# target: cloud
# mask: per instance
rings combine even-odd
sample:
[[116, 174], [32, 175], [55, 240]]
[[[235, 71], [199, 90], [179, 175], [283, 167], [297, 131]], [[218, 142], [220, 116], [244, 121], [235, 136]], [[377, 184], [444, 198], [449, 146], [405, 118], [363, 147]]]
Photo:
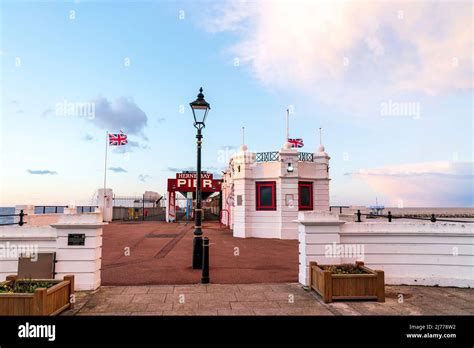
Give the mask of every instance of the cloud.
[[219, 147], [219, 149], [224, 150], [237, 150], [238, 148], [237, 146], [233, 145], [223, 145]]
[[6, 102], [5, 101], [5, 105], [10, 105], [17, 110], [14, 112], [17, 114], [23, 114], [25, 113], [21, 106], [20, 102], [17, 100], [10, 100]]
[[128, 134], [139, 134], [143, 136], [143, 131], [147, 124], [148, 118], [144, 111], [134, 102], [132, 98], [120, 97], [113, 102], [103, 97], [99, 97], [92, 101], [95, 106], [95, 115], [93, 122], [100, 128], [109, 130], [113, 132], [121, 130]]
[[194, 167], [180, 167], [182, 168], [176, 167], [168, 167], [164, 170], [166, 171], [177, 172], [190, 171], [194, 171], [197, 169]]
[[47, 108], [49, 109], [44, 110], [41, 115], [43, 117], [45, 117], [49, 115], [54, 114], [55, 110], [51, 108]]
[[94, 137], [89, 134], [87, 134], [83, 136], [82, 139], [83, 140], [88, 142], [94, 140]]
[[413, 1], [408, 2], [344, 1], [264, 1], [256, 2], [230, 1], [217, 7], [205, 26], [211, 32], [232, 32], [237, 38], [235, 44], [227, 48], [232, 57], [239, 57], [241, 64], [247, 64], [256, 78], [266, 86], [284, 89], [291, 88], [299, 89], [327, 103], [357, 105], [364, 101], [373, 102], [375, 97], [385, 98], [396, 93], [420, 93], [426, 95], [435, 95], [458, 90], [467, 90], [473, 88], [473, 42], [472, 27], [473, 7], [470, 1], [453, 2]]
[[379, 194], [384, 195], [388, 201], [385, 205], [397, 205], [400, 201], [405, 206], [433, 206], [456, 207], [474, 206], [474, 162], [459, 162], [436, 161], [429, 162], [387, 166], [371, 169], [364, 169], [354, 173], [345, 173], [347, 175], [364, 180]]
[[112, 171], [116, 173], [125, 173], [128, 171], [121, 167], [110, 167], [108, 168], [111, 172]]
[[142, 174], [139, 174], [138, 179], [138, 180], [142, 182], [146, 182], [147, 179], [151, 178], [151, 176]]
[[26, 171], [30, 174], [37, 175], [57, 175], [57, 173], [56, 171], [46, 170], [33, 170], [29, 169]]
[[[182, 168], [176, 167], [168, 167], [167, 166], [166, 171], [176, 172], [191, 171], [196, 171], [196, 167], [180, 167]], [[211, 172], [219, 170], [219, 168], [213, 166], [209, 166], [207, 167], [203, 167], [202, 170], [203, 171]]]

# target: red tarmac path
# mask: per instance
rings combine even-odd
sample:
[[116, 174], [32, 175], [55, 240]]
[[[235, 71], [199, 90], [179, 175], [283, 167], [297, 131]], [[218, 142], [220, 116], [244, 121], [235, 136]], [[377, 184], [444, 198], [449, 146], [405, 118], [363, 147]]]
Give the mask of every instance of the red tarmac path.
[[[146, 221], [144, 222], [114, 222], [104, 226], [102, 256], [102, 285], [136, 285], [159, 284], [194, 284], [200, 282], [201, 271], [191, 269], [192, 251], [193, 224]], [[204, 235], [210, 238], [210, 273], [211, 283], [227, 284], [298, 282], [298, 240], [259, 239], [255, 238], [233, 238], [231, 229], [221, 228], [218, 222], [204, 222], [203, 227]], [[126, 250], [130, 250], [130, 256], [125, 255]]]

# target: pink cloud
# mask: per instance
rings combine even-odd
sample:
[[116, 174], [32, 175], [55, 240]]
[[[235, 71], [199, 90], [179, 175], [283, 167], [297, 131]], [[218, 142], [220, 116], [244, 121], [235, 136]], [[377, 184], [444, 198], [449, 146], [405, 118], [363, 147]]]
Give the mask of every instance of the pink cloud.
[[377, 96], [403, 92], [417, 92], [432, 95], [473, 88], [472, 55], [473, 40], [472, 29], [473, 7], [471, 1], [449, 2], [420, 1], [388, 2], [366, 1], [333, 1], [265, 1], [253, 2], [231, 1], [219, 6], [216, 14], [208, 25], [208, 30], [215, 32], [228, 31], [239, 35], [231, 51], [240, 61], [249, 65], [256, 78], [266, 85], [273, 87], [300, 89], [330, 103], [356, 105], [365, 99], [372, 100]]
[[378, 194], [386, 199], [385, 205], [396, 206], [400, 204], [404, 206], [449, 206], [453, 207], [474, 206], [474, 162], [457, 162], [437, 161], [431, 162], [388, 166], [372, 169], [361, 170], [356, 173], [347, 173], [352, 177], [363, 180]]

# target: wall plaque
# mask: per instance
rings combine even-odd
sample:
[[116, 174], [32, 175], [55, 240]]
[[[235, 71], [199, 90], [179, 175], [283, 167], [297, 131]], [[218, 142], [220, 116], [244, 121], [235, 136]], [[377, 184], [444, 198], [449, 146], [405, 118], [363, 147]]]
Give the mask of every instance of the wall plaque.
[[68, 234], [68, 246], [84, 246], [85, 244], [85, 234]]

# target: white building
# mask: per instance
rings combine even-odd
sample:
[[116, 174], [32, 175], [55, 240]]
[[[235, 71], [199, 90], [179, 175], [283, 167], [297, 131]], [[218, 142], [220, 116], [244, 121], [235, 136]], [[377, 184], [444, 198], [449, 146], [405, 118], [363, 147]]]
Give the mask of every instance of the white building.
[[232, 229], [235, 237], [247, 238], [251, 237], [289, 239], [298, 239], [297, 217], [299, 211], [329, 211], [329, 158], [322, 144], [315, 153], [300, 152], [296, 149], [291, 148], [291, 144], [286, 142], [280, 151], [258, 153], [250, 152], [246, 145], [242, 145], [239, 152], [233, 155], [229, 161], [228, 167], [223, 173], [222, 191], [223, 197], [223, 212], [222, 221]]

